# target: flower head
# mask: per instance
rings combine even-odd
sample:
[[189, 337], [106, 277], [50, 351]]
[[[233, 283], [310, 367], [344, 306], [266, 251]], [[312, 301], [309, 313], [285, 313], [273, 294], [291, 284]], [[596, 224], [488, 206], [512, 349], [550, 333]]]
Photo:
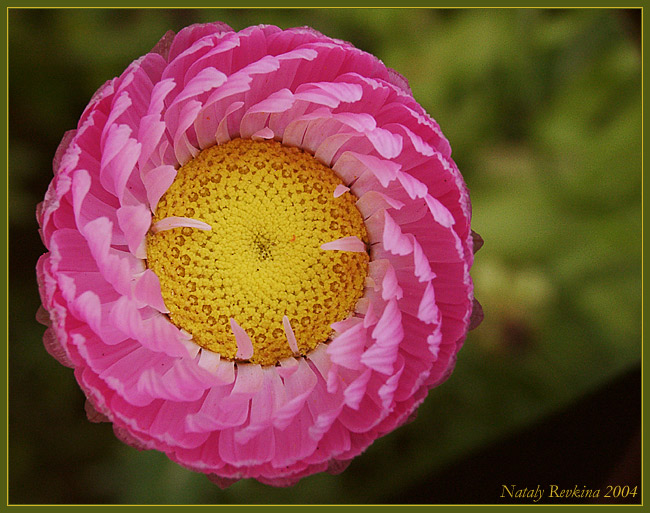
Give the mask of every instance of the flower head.
[[236, 33], [222, 23], [192, 26], [166, 35], [150, 53], [132, 63], [121, 76], [102, 85], [82, 114], [76, 130], [66, 133], [54, 158], [54, 177], [37, 215], [47, 253], [39, 260], [37, 272], [43, 306], [38, 317], [47, 327], [44, 346], [63, 364], [71, 367], [86, 396], [89, 419], [112, 421], [116, 436], [135, 447], [162, 450], [173, 460], [224, 485], [245, 477], [276, 485], [288, 485], [319, 471], [339, 472], [376, 439], [404, 423], [432, 388], [448, 377], [467, 332], [480, 317], [469, 274], [478, 240], [470, 229], [471, 209], [467, 190], [440, 129], [413, 98], [405, 79], [370, 55], [308, 28], [284, 30], [271, 26], [254, 26]]

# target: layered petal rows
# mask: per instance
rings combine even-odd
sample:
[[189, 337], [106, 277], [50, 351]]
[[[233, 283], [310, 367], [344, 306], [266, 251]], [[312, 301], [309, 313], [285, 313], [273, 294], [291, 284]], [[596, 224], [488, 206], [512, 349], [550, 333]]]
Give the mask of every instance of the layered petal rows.
[[[339, 472], [376, 439], [404, 423], [429, 392], [449, 376], [467, 332], [477, 316], [469, 272], [477, 244], [470, 227], [471, 207], [465, 183], [450, 155], [450, 147], [437, 124], [414, 99], [404, 79], [373, 56], [308, 28], [282, 30], [273, 26], [254, 26], [236, 33], [222, 23], [190, 26], [177, 34], [168, 33], [151, 52], [132, 63], [121, 76], [105, 83], [90, 101], [75, 130], [66, 133], [54, 158], [54, 177], [36, 215], [47, 251], [38, 262], [37, 272], [43, 307], [38, 317], [47, 327], [43, 342], [52, 356], [71, 369], [88, 399], [89, 419], [112, 421], [117, 437], [137, 447], [163, 451], [173, 460], [224, 485], [245, 477], [282, 487], [319, 471]], [[230, 361], [196, 345], [189, 334], [170, 323], [157, 276], [146, 266], [146, 242], [158, 201], [174, 180], [178, 169], [205, 148], [234, 139], [273, 140], [301, 148], [335, 171], [345, 184], [334, 194], [354, 193], [370, 239], [370, 266], [364, 294], [349, 317], [333, 325], [334, 336], [304, 357], [288, 358], [275, 367]], [[328, 249], [355, 250], [354, 241], [339, 241], [342, 246]]]

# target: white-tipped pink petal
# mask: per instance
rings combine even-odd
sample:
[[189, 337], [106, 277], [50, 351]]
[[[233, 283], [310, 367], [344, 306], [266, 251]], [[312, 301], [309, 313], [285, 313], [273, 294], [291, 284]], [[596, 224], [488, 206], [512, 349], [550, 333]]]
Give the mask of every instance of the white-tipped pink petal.
[[230, 318], [230, 325], [236, 340], [237, 348], [236, 358], [243, 360], [248, 360], [253, 356], [254, 350], [251, 339], [243, 328], [232, 318]]
[[206, 231], [210, 231], [212, 229], [209, 224], [199, 220], [183, 217], [172, 216], [163, 219], [154, 224], [151, 228], [152, 233], [156, 234], [157, 233], [168, 230], [181, 227], [188, 227]]
[[295, 335], [291, 326], [289, 318], [285, 315], [283, 318], [283, 327], [290, 347], [293, 353], [297, 355], [300, 353]]
[[356, 236], [348, 236], [336, 240], [325, 243], [320, 246], [321, 249], [326, 250], [346, 251], [351, 252], [365, 252], [366, 248], [365, 244]]
[[334, 191], [333, 196], [335, 198], [337, 198], [341, 196], [350, 190], [349, 187], [347, 187], [341, 184], [340, 184], [338, 185], [337, 185]]

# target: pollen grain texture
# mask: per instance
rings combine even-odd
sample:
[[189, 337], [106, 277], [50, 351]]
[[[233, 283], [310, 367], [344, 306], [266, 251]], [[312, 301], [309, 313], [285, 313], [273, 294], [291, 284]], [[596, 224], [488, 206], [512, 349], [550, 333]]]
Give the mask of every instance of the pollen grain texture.
[[334, 199], [334, 189], [343, 182], [333, 171], [300, 149], [283, 145], [278, 142], [235, 139], [227, 143], [208, 148], [180, 168], [174, 182], [158, 203], [153, 222], [172, 216], [188, 217], [206, 222], [213, 228], [209, 231], [186, 227], [171, 229], [147, 236], [147, 264], [159, 277], [163, 297], [173, 323], [191, 334], [196, 344], [234, 361], [238, 347], [229, 322], [232, 317], [251, 338], [254, 350], [249, 362], [272, 366], [292, 354], [282, 323], [284, 314], [289, 318], [301, 354], [306, 354], [331, 336], [331, 324], [348, 317], [363, 292], [369, 257], [366, 252], [327, 251], [320, 248], [321, 244], [348, 236], [356, 236], [368, 244], [367, 231], [355, 203], [357, 199], [350, 191]]

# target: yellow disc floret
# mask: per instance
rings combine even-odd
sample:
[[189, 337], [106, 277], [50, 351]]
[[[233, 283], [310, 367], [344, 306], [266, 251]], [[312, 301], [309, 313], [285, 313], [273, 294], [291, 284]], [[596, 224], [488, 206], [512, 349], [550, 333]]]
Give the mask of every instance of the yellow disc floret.
[[283, 317], [288, 316], [301, 354], [306, 354], [331, 336], [331, 324], [344, 319], [352, 312], [363, 291], [369, 258], [366, 252], [329, 251], [321, 249], [321, 245], [348, 236], [355, 236], [367, 243], [367, 233], [353, 193], [346, 193], [334, 198], [334, 190], [343, 182], [333, 171], [302, 150], [271, 141], [235, 140], [206, 149], [179, 169], [176, 179], [157, 205], [154, 222], [170, 217], [185, 217], [200, 220], [212, 226], [210, 232], [188, 227], [178, 227], [147, 236], [147, 265], [159, 276], [163, 298], [173, 323], [191, 334], [197, 344], [226, 358], [235, 360], [237, 345], [230, 323], [231, 317], [245, 330], [252, 342], [254, 350], [250, 362], [271, 365], [292, 354], [283, 325]]

